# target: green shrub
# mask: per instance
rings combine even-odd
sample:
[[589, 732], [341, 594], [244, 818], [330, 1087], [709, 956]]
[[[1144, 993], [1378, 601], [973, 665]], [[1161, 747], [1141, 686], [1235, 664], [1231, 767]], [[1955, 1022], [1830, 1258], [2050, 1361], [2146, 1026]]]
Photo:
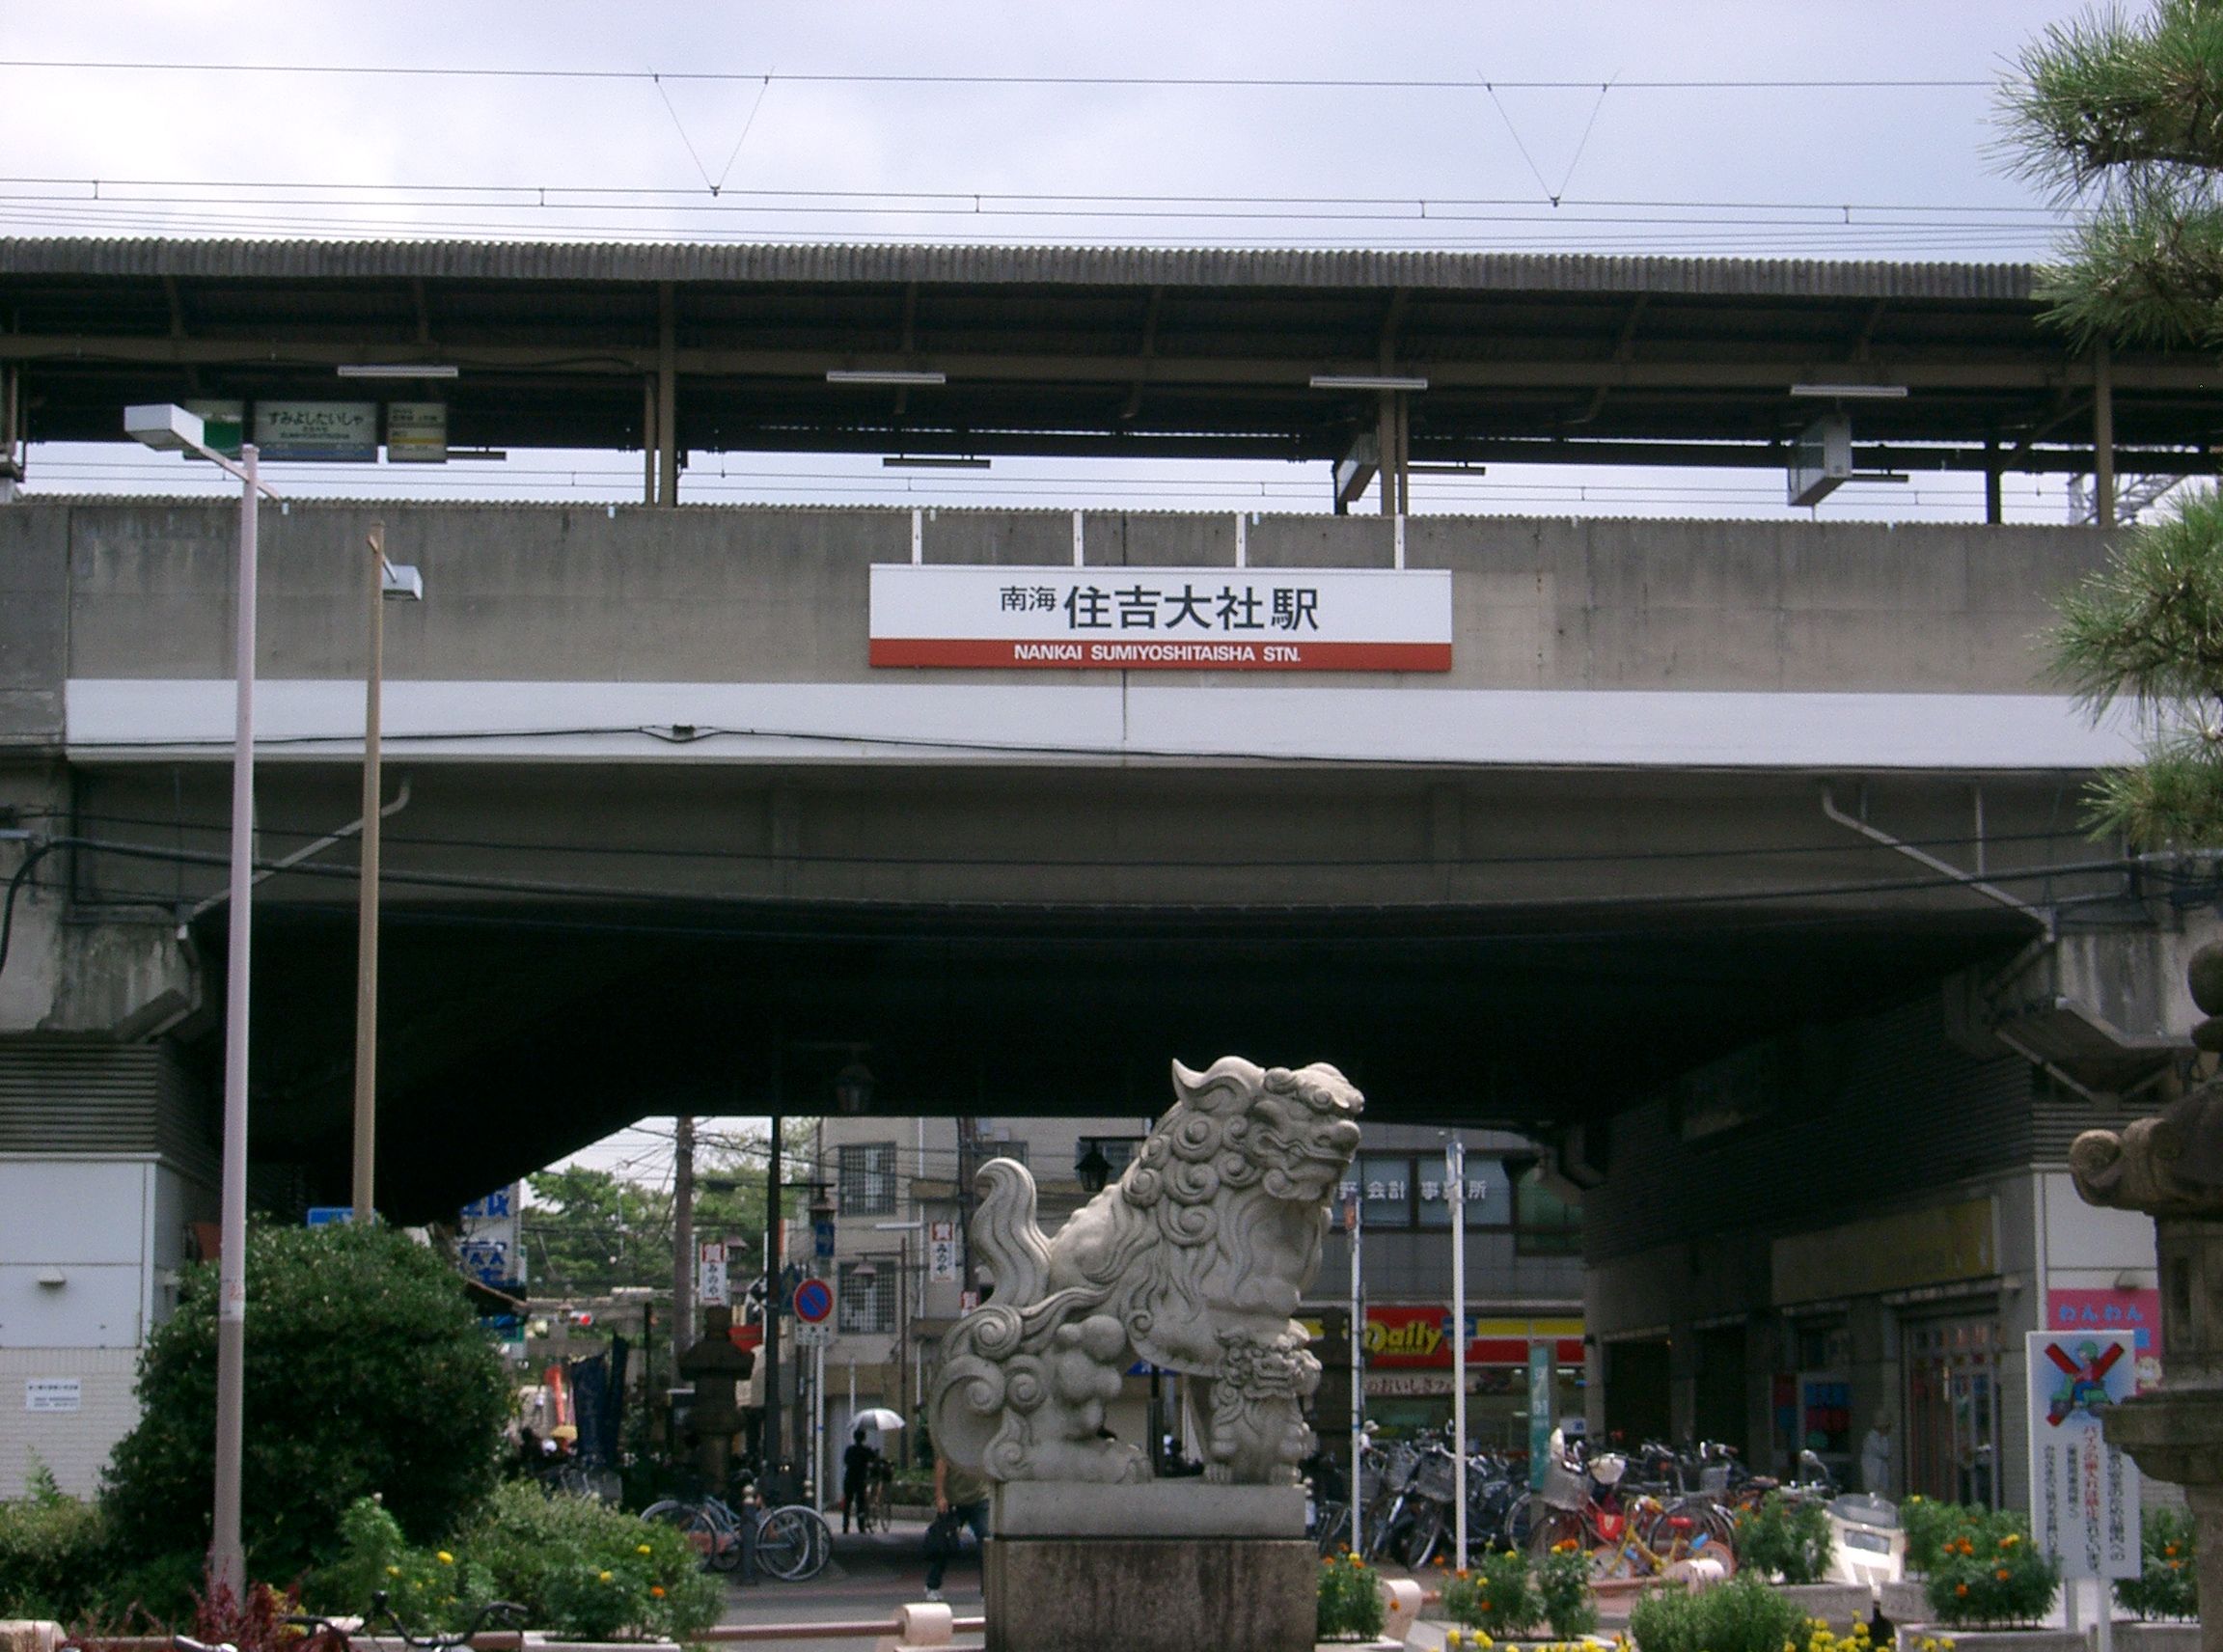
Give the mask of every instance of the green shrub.
[[2142, 1619], [2167, 1618], [2193, 1619], [2199, 1616], [2194, 1522], [2174, 1509], [2158, 1508], [2146, 1511], [2142, 1531], [2143, 1568], [2140, 1578], [2117, 1581], [2115, 1587], [2116, 1600]]
[[1927, 1583], [1928, 1599], [1939, 1621], [1954, 1626], [2025, 1624], [2038, 1620], [2049, 1611], [2059, 1585], [2058, 1568], [2030, 1540], [2026, 1522], [2019, 1513], [1973, 1510], [1944, 1537]]
[[1344, 1639], [1370, 1639], [1380, 1636], [1385, 1619], [1385, 1609], [1376, 1573], [1354, 1555], [1323, 1560], [1320, 1571], [1317, 1601], [1316, 1638], [1320, 1640]]
[[1984, 1511], [1910, 1494], [1900, 1505], [1900, 1520], [1907, 1538], [1906, 1564], [1908, 1570], [1928, 1575], [1938, 1564], [1943, 1543]]
[[1536, 1589], [1544, 1613], [1555, 1636], [1566, 1638], [1587, 1635], [1598, 1627], [1599, 1617], [1592, 1589], [1588, 1556], [1578, 1550], [1551, 1552], [1541, 1558], [1536, 1568]]
[[1692, 1594], [1673, 1585], [1648, 1590], [1631, 1612], [1630, 1629], [1641, 1652], [1779, 1652], [1788, 1643], [1804, 1643], [1806, 1623], [1799, 1608], [1756, 1577], [1742, 1573], [1728, 1582]]
[[607, 1639], [636, 1633], [675, 1639], [688, 1637], [715, 1623], [723, 1603], [722, 1585], [700, 1569], [699, 1557], [678, 1529], [608, 1509], [590, 1498], [546, 1498], [533, 1485], [512, 1482], [497, 1489], [437, 1550], [410, 1546], [393, 1517], [371, 1500], [360, 1500], [342, 1520], [343, 1550], [336, 1561], [311, 1577], [307, 1593], [313, 1607], [332, 1613], [364, 1611], [373, 1590], [383, 1590], [407, 1625], [457, 1629], [489, 1600], [508, 1600], [526, 1609], [528, 1625], [572, 1638]]
[[[256, 1227], [249, 1235], [242, 1535], [252, 1576], [290, 1580], [336, 1552], [341, 1514], [357, 1499], [375, 1492], [410, 1536], [428, 1542], [491, 1485], [510, 1394], [499, 1356], [480, 1331], [457, 1276], [442, 1257], [395, 1229], [368, 1225], [305, 1228]], [[140, 1422], [116, 1449], [102, 1501], [124, 1565], [205, 1554], [209, 1540], [214, 1424], [216, 1271], [206, 1264], [186, 1270], [178, 1311], [151, 1335], [139, 1369]]]
[[1734, 1546], [1738, 1565], [1765, 1576], [1772, 1575], [1788, 1585], [1820, 1583], [1828, 1568], [1834, 1549], [1834, 1536], [1825, 1505], [1811, 1498], [1790, 1498], [1780, 1491], [1770, 1491], [1758, 1507], [1742, 1510], [1737, 1514]]
[[1480, 1630], [1496, 1639], [1527, 1634], [1545, 1617], [1543, 1602], [1532, 1581], [1526, 1555], [1517, 1550], [1487, 1552], [1476, 1557], [1472, 1569], [1449, 1576], [1441, 1586], [1441, 1603], [1445, 1613], [1460, 1625]]
[[32, 1500], [0, 1503], [0, 1618], [37, 1618], [72, 1621], [99, 1606], [110, 1569], [108, 1527], [96, 1508], [46, 1488], [36, 1486]]

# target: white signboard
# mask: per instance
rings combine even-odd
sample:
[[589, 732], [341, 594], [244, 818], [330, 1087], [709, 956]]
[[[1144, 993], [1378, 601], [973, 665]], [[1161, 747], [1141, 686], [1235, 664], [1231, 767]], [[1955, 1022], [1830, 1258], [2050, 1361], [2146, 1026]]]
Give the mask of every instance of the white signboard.
[[2106, 1409], [2136, 1392], [2134, 1334], [2127, 1332], [2028, 1333], [2027, 1338], [2032, 1532], [2039, 1547], [2058, 1562], [2063, 1578], [2134, 1578], [2141, 1574], [2140, 1490], [2137, 1466], [2126, 1455], [2104, 1442], [2100, 1418]]
[[814, 1324], [806, 1322], [796, 1325], [793, 1335], [795, 1345], [802, 1347], [822, 1347], [832, 1344], [836, 1330], [830, 1320]]
[[728, 1306], [728, 1280], [727, 1251], [724, 1241], [701, 1242], [699, 1249], [698, 1288], [699, 1306], [704, 1308]]
[[522, 1291], [528, 1279], [520, 1229], [523, 1185], [520, 1181], [495, 1191], [464, 1206], [459, 1213], [458, 1260], [464, 1274], [495, 1289]]
[[938, 1221], [929, 1224], [928, 1237], [929, 1280], [934, 1282], [952, 1282], [958, 1278], [958, 1252], [955, 1222]]
[[81, 1410], [82, 1383], [79, 1377], [43, 1377], [26, 1379], [25, 1411], [32, 1413], [76, 1413]]
[[255, 441], [262, 459], [341, 462], [374, 462], [377, 456], [379, 413], [377, 402], [258, 401], [255, 405]]
[[875, 564], [870, 571], [869, 662], [876, 667], [1140, 670], [1447, 672], [1452, 663], [1452, 582], [1447, 570], [1182, 567], [1029, 567], [941, 564]]

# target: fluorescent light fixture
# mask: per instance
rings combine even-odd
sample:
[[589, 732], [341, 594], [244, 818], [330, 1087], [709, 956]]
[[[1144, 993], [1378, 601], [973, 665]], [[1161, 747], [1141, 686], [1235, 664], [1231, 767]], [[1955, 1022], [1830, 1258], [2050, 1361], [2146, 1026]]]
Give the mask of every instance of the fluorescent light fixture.
[[199, 416], [174, 404], [147, 404], [126, 407], [124, 422], [125, 434], [155, 451], [191, 452], [205, 449], [205, 421]]
[[885, 468], [894, 468], [986, 470], [991, 468], [991, 460], [983, 457], [935, 455], [884, 455], [882, 462]]
[[830, 383], [912, 386], [917, 385], [942, 385], [947, 383], [945, 372], [929, 370], [827, 370], [825, 379]]
[[1788, 393], [1795, 398], [1858, 399], [1899, 399], [1908, 397], [1907, 386], [1867, 383], [1794, 383]]
[[390, 600], [424, 601], [424, 584], [421, 570], [413, 564], [397, 564], [381, 562], [381, 595]]
[[1403, 375], [1315, 373], [1309, 379], [1310, 387], [1316, 389], [1391, 391], [1425, 391], [1430, 387], [1427, 377]]
[[373, 363], [342, 365], [336, 369], [339, 377], [358, 379], [453, 379], [459, 377], [459, 368], [452, 364]]

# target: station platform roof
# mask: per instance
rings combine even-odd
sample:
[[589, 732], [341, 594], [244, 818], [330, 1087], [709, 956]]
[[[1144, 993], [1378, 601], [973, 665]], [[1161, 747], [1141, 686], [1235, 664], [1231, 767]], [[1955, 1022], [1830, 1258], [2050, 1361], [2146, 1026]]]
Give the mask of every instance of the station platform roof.
[[[2095, 386], [2105, 374], [2121, 472], [2212, 473], [2223, 430], [2223, 371], [2209, 353], [2119, 352], [2104, 366], [2051, 325], [2032, 265], [1365, 251], [1240, 251], [1079, 247], [0, 238], [0, 364], [18, 368], [31, 440], [118, 440], [124, 404], [194, 399], [443, 399], [456, 446], [640, 448], [655, 375], [672, 373], [680, 446], [702, 451], [1337, 459], [1377, 424], [1380, 388], [1314, 380], [1405, 378], [1413, 463], [1786, 465], [1796, 434], [1834, 401], [1851, 414], [1863, 470], [2090, 471]], [[343, 380], [339, 367], [453, 367], [453, 379]]]

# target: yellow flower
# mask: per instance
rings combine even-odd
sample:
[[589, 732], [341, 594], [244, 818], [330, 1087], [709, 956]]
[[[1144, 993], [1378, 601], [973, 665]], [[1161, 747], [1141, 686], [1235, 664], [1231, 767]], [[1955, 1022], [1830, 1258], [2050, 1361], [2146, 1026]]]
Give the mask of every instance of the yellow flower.
[[650, 1556], [653, 1552], [650, 1545], [645, 1543], [637, 1546], [636, 1553], [643, 1556]]
[[598, 1573], [598, 1581], [605, 1583], [612, 1583], [614, 1574], [607, 1570]]
[[452, 1553], [443, 1550], [436, 1553], [436, 1558], [442, 1565], [452, 1565], [455, 1562]]
[[1446, 1632], [1443, 1644], [1448, 1649], [1456, 1649], [1464, 1645], [1464, 1638], [1460, 1630], [1454, 1628]]
[[401, 1570], [398, 1565], [390, 1564], [386, 1568], [387, 1575], [393, 1577], [397, 1577], [400, 1576]]

